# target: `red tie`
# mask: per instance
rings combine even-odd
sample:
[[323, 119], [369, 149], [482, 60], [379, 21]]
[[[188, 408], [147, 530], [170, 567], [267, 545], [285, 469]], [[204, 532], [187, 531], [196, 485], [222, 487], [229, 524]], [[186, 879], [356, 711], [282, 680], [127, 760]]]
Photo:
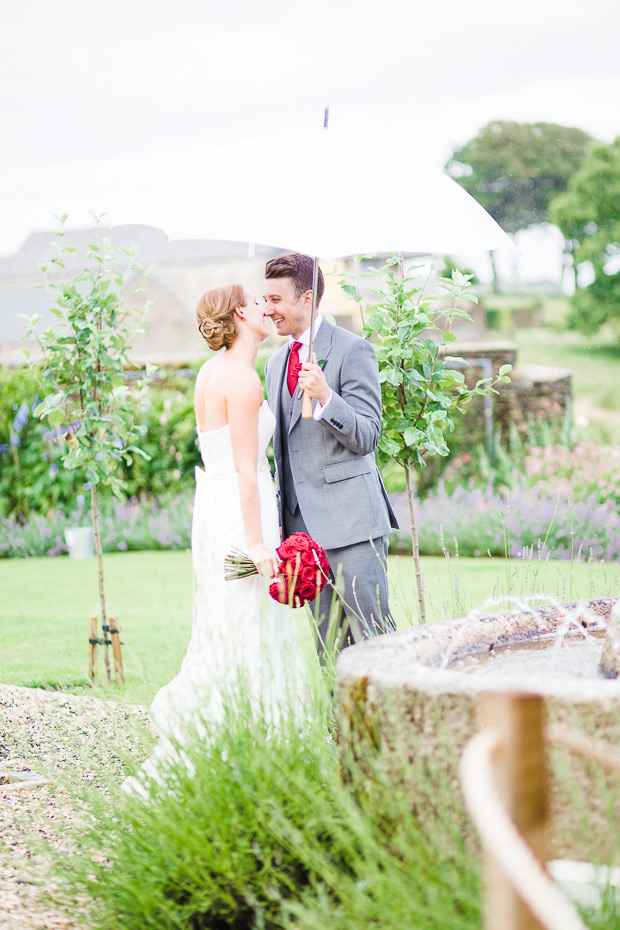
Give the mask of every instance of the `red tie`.
[[287, 379], [287, 384], [290, 395], [293, 396], [297, 385], [301, 366], [299, 355], [299, 351], [302, 346], [301, 342], [294, 341], [291, 345], [288, 362]]

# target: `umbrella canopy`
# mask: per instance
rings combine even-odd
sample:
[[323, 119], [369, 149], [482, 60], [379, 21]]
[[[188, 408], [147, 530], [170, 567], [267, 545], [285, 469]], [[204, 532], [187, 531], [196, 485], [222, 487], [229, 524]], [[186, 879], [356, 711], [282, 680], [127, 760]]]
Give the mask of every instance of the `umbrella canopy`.
[[502, 249], [515, 251], [514, 243], [493, 219], [466, 191], [440, 171], [420, 162], [409, 148], [395, 139], [364, 142], [339, 136], [329, 131], [307, 139], [275, 140], [269, 147], [232, 146], [215, 158], [204, 158], [199, 167], [179, 170], [174, 186], [174, 210], [167, 208], [161, 198], [153, 198], [146, 214], [133, 209], [132, 222], [149, 222], [165, 230], [171, 238], [198, 238], [249, 242], [298, 251], [325, 259], [354, 255], [394, 252], [469, 255]]

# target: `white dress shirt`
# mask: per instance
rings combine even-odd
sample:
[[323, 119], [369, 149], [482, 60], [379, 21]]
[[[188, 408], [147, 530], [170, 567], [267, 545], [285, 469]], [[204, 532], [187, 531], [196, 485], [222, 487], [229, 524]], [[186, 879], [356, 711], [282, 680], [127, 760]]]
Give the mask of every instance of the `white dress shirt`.
[[[310, 341], [310, 326], [299, 337], [295, 338], [289, 335], [289, 348], [294, 341], [302, 344], [299, 350], [299, 355], [300, 365], [308, 361]], [[313, 414], [313, 418], [318, 421], [322, 419], [323, 414], [331, 399], [332, 393], [330, 388], [330, 394], [325, 404], [320, 404], [317, 400]], [[315, 340], [323, 319], [322, 314], [317, 314], [315, 318], [314, 327], [314, 336]]]

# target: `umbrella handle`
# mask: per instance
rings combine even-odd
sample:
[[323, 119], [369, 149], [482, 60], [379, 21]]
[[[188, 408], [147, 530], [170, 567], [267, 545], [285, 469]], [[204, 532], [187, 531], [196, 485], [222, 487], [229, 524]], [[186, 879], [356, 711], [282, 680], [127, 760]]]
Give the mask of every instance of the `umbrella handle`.
[[311, 419], [313, 415], [312, 410], [312, 399], [307, 391], [304, 391], [303, 396], [301, 417], [305, 419]]

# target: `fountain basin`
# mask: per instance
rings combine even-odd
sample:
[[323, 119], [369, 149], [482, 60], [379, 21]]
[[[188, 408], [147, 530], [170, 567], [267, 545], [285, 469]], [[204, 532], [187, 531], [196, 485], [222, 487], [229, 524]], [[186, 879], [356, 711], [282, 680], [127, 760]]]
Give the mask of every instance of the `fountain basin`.
[[[481, 727], [476, 714], [480, 696], [488, 691], [539, 693], [543, 698], [550, 723], [562, 724], [607, 742], [611, 747], [620, 747], [620, 680], [503, 674], [495, 677], [480, 676], [453, 666], [507, 648], [536, 645], [559, 648], [560, 637], [569, 643], [604, 633], [615, 598], [608, 598], [566, 605], [519, 608], [497, 614], [430, 624], [364, 641], [343, 651], [337, 663], [338, 717], [342, 745], [359, 752], [360, 740], [380, 749], [393, 777], [402, 781], [414, 800], [418, 775], [410, 777], [408, 760], [425, 760], [448, 779], [452, 791], [460, 793], [458, 765], [464, 744]], [[556, 858], [601, 860], [620, 864], [620, 842], [609, 824], [620, 822], [620, 783], [617, 776], [609, 775], [596, 765], [563, 749], [553, 748], [550, 787], [550, 855]], [[466, 814], [460, 828], [474, 836]], [[566, 616], [572, 617], [572, 630], [566, 635]]]

